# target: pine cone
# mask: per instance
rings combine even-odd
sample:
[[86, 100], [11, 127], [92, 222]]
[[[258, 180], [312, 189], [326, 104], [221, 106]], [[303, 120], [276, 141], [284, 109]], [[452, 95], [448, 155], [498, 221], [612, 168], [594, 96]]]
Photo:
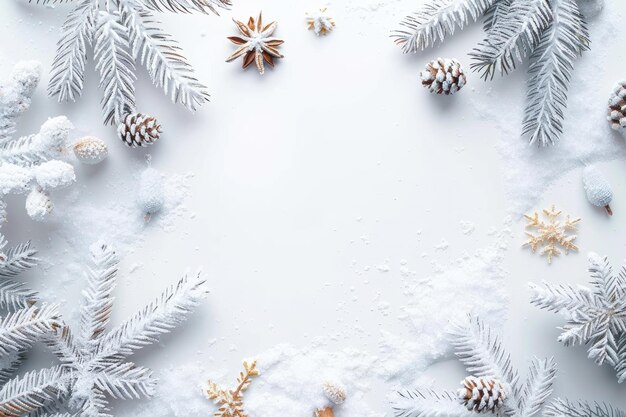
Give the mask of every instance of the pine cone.
[[455, 59], [447, 59], [439, 58], [426, 65], [426, 69], [420, 73], [422, 85], [426, 87], [432, 92], [448, 95], [453, 94], [460, 90], [466, 83], [466, 77], [460, 63]]
[[469, 411], [474, 411], [479, 413], [496, 412], [502, 405], [506, 398], [506, 394], [504, 386], [498, 380], [486, 378], [478, 378], [469, 376], [462, 382], [463, 388], [459, 390], [459, 398]]
[[614, 130], [618, 130], [622, 135], [626, 136], [626, 81], [620, 81], [613, 91], [609, 100], [609, 115], [607, 119], [611, 122], [611, 126]]
[[126, 115], [123, 122], [118, 126], [118, 133], [122, 141], [129, 147], [141, 147], [150, 145], [159, 139], [162, 130], [160, 125], [154, 117], [140, 113]]

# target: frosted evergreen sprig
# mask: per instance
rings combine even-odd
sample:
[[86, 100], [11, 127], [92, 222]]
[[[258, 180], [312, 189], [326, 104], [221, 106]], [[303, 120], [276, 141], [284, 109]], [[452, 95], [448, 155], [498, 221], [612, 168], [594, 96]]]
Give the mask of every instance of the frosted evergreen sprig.
[[407, 53], [414, 52], [434, 46], [439, 42], [443, 42], [449, 35], [453, 35], [456, 29], [462, 29], [470, 23], [474, 22], [489, 10], [497, 0], [432, 0], [431, 3], [426, 4], [423, 9], [408, 16], [400, 23], [401, 28], [393, 32], [392, 36], [397, 44], [402, 47], [403, 52]]
[[545, 283], [541, 286], [530, 283], [532, 292], [531, 303], [545, 310], [565, 314], [569, 320], [561, 329], [562, 333], [557, 339], [566, 346], [588, 345], [588, 356], [600, 366], [605, 363], [615, 368], [620, 383], [626, 379], [626, 267], [622, 267], [620, 273], [614, 274], [608, 260], [592, 253], [589, 257], [589, 271], [591, 278], [591, 286]]
[[[163, 292], [161, 296], [117, 327], [107, 332], [114, 299], [113, 294], [117, 278], [118, 259], [113, 248], [103, 243], [98, 243], [91, 248], [93, 265], [87, 272], [87, 287], [84, 291], [80, 317], [80, 331], [74, 333], [67, 324], [60, 322], [45, 334], [44, 340], [59, 359], [60, 365], [29, 373], [22, 377], [15, 377], [7, 381], [0, 392], [0, 415], [18, 415], [36, 413], [50, 417], [66, 412], [75, 417], [108, 417], [108, 399], [132, 399], [154, 395], [156, 382], [151, 370], [127, 361], [127, 357], [142, 347], [157, 342], [160, 335], [167, 333], [186, 318], [207, 294], [206, 281], [199, 276], [184, 277]], [[19, 340], [13, 343], [15, 349], [27, 347], [18, 344]], [[3, 340], [0, 329], [0, 346]]]
[[515, 69], [516, 63], [520, 62], [532, 52], [539, 42], [542, 33], [550, 22], [552, 16], [548, 0], [513, 0], [506, 12], [488, 32], [486, 37], [470, 54], [474, 61], [470, 68], [480, 73], [484, 79], [493, 78], [495, 73], [505, 74]]
[[405, 53], [416, 52], [433, 46], [445, 40], [450, 35], [484, 15], [484, 29], [487, 35], [470, 54], [473, 60], [471, 68], [480, 73], [483, 78], [492, 79], [495, 74], [508, 74], [525, 60], [530, 60], [527, 100], [524, 116], [522, 135], [527, 137], [531, 145], [546, 146], [556, 143], [562, 134], [562, 125], [567, 102], [567, 95], [575, 58], [589, 47], [589, 37], [585, 22], [574, 0], [431, 0], [423, 9], [407, 17], [400, 23], [401, 28], [393, 32], [392, 36]]
[[31, 248], [30, 243], [21, 244], [6, 250], [8, 244], [4, 236], [0, 233], [0, 309], [6, 313], [4, 317], [0, 317], [0, 388], [15, 375], [25, 358], [25, 352], [37, 341], [47, 334], [54, 331], [59, 324], [58, 312], [56, 306], [44, 306], [40, 308], [34, 307], [37, 297], [36, 293], [24, 284], [13, 279], [19, 274], [37, 265], [36, 251]]
[[44, 220], [53, 208], [48, 192], [54, 189], [70, 185], [75, 181], [75, 173], [72, 165], [66, 162], [69, 134], [73, 127], [70, 121], [64, 116], [53, 117], [43, 123], [37, 134], [14, 138], [13, 135], [18, 117], [30, 107], [31, 98], [40, 79], [40, 66], [37, 61], [19, 62], [8, 77], [0, 82], [0, 224], [6, 220], [4, 197], [9, 194], [26, 194], [26, 210], [30, 217], [36, 220]]
[[31, 246], [29, 242], [13, 247], [6, 251], [4, 250], [8, 244], [4, 236], [0, 233], [0, 308], [4, 309], [15, 310], [33, 305], [36, 301], [36, 293], [27, 287], [22, 283], [15, 281], [13, 278], [21, 273], [34, 267], [37, 263], [36, 252]]
[[545, 415], [548, 417], [625, 417], [626, 415], [622, 410], [616, 408], [611, 405], [597, 402], [592, 404], [585, 402], [574, 403], [560, 398], [554, 401], [546, 408]]
[[[552, 392], [552, 385], [556, 376], [557, 368], [553, 359], [533, 359], [525, 380], [521, 383], [518, 371], [513, 368], [510, 356], [502, 346], [499, 336], [478, 318], [470, 317], [468, 321], [457, 324], [450, 333], [450, 338], [457, 356], [466, 367], [468, 373], [474, 378], [482, 378], [496, 381], [505, 388], [506, 394], [502, 410], [496, 410], [498, 415], [521, 417], [530, 417], [540, 412]], [[480, 413], [464, 404], [461, 392], [457, 394], [448, 391], [440, 392], [418, 388], [399, 392], [393, 404], [396, 417], [467, 417]], [[465, 394], [465, 387], [461, 390]]]
[[524, 116], [522, 133], [528, 136], [531, 144], [550, 145], [562, 134], [564, 113], [567, 106], [567, 94], [575, 59], [584, 51], [589, 49], [588, 42], [589, 37], [587, 28], [582, 16], [578, 10], [575, 0], [551, 0], [553, 22], [543, 32], [539, 41], [530, 58], [529, 78], [527, 88], [527, 102]]
[[[135, 113], [135, 94], [136, 64], [145, 66], [154, 85], [160, 88], [174, 101], [193, 111], [210, 98], [206, 87], [196, 79], [192, 68], [171, 36], [159, 28], [160, 23], [154, 17], [152, 12], [192, 13], [217, 13], [218, 9], [230, 6], [230, 0], [77, 0], [71, 3], [71, 8], [62, 27], [53, 64], [48, 92], [52, 96], [57, 96], [60, 101], [75, 101], [82, 93], [88, 52], [93, 47], [96, 69], [100, 75], [100, 87], [102, 91], [103, 120], [105, 124], [112, 123], [119, 124], [127, 113]], [[52, 0], [36, 1], [45, 5]]]

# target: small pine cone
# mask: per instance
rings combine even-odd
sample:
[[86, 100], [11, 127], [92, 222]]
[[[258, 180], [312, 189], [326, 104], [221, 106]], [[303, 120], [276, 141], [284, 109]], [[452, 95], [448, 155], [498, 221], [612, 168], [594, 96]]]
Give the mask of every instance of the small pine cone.
[[323, 391], [325, 395], [329, 401], [336, 405], [342, 404], [346, 400], [347, 396], [347, 392], [345, 386], [340, 382], [336, 380], [330, 380], [323, 383]]
[[615, 130], [619, 131], [622, 135], [626, 136], [626, 80], [620, 81], [613, 91], [609, 100], [609, 104], [608, 119], [611, 123], [611, 127]]
[[158, 140], [162, 131], [161, 126], [154, 117], [140, 113], [126, 115], [123, 122], [118, 127], [118, 133], [122, 141], [129, 147], [142, 147], [150, 145]]
[[463, 69], [460, 63], [455, 59], [448, 59], [439, 58], [427, 64], [425, 70], [420, 73], [422, 85], [426, 87], [432, 92], [439, 94], [451, 95], [460, 90], [466, 83], [466, 77]]
[[498, 380], [487, 378], [478, 378], [469, 376], [462, 382], [463, 386], [459, 391], [459, 398], [468, 410], [480, 413], [492, 412], [496, 413], [506, 399], [506, 394], [504, 386]]

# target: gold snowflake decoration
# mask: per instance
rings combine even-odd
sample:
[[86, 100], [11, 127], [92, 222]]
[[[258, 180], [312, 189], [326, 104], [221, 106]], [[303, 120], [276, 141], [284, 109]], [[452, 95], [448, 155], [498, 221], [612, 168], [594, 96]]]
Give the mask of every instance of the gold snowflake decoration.
[[540, 254], [547, 257], [548, 263], [551, 263], [553, 257], [559, 256], [563, 250], [566, 254], [570, 251], [578, 251], [578, 247], [573, 243], [578, 236], [569, 233], [576, 231], [577, 225], [581, 219], [579, 218], [572, 220], [568, 214], [563, 224], [559, 219], [562, 211], [557, 211], [554, 205], [549, 209], [543, 209], [545, 220], [540, 220], [538, 212], [535, 212], [533, 216], [528, 215], [524, 215], [527, 221], [526, 229], [535, 229], [537, 233], [526, 232], [528, 239], [523, 246], [529, 246], [534, 253], [540, 248]]
[[233, 390], [225, 390], [219, 387], [215, 382], [209, 381], [207, 392], [208, 398], [220, 407], [214, 414], [215, 417], [248, 417], [244, 409], [243, 402], [243, 392], [247, 389], [251, 382], [251, 378], [261, 374], [256, 367], [256, 361], [249, 362], [243, 361], [244, 371], [240, 372], [237, 382], [237, 387]]

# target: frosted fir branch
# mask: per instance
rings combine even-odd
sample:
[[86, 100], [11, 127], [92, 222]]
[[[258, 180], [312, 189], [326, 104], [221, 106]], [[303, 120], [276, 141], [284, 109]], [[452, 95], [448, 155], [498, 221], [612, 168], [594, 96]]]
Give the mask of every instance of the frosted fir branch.
[[219, 14], [217, 10], [219, 8], [229, 8], [232, 4], [230, 0], [143, 0], [143, 3], [146, 7], [158, 12], [167, 11], [178, 13], [191, 13], [195, 11], [207, 14], [210, 13]]
[[557, 368], [553, 359], [534, 359], [530, 366], [526, 381], [520, 386], [517, 370], [513, 368], [510, 357], [505, 351], [498, 337], [478, 318], [470, 316], [468, 320], [457, 324], [449, 335], [456, 355], [465, 365], [469, 376], [463, 381], [463, 385], [456, 395], [450, 393], [416, 389], [398, 392], [393, 402], [393, 406], [396, 417], [467, 417], [485, 412], [491, 412], [500, 417], [532, 417], [541, 412], [546, 401], [552, 393], [552, 385], [556, 376]]
[[165, 290], [159, 297], [107, 335], [99, 344], [98, 353], [99, 357], [120, 356], [127, 356], [147, 345], [155, 343], [162, 334], [168, 333], [178, 324], [184, 320], [208, 293], [206, 282], [199, 274], [190, 278], [186, 275], [176, 284]]
[[93, 349], [103, 335], [109, 322], [114, 300], [112, 294], [115, 287], [119, 261], [113, 248], [104, 243], [98, 243], [91, 249], [93, 267], [88, 269], [87, 287], [83, 292], [83, 304], [81, 310], [81, 349], [84, 355], [88, 355]]
[[48, 403], [55, 400], [64, 389], [65, 385], [66, 372], [61, 367], [57, 366], [51, 368], [29, 372], [22, 376], [14, 378], [7, 382], [0, 390], [0, 415], [15, 416], [20, 416], [34, 411], [43, 407]]
[[98, 15], [98, 24], [95, 36], [94, 57], [96, 61], [96, 69], [101, 75], [100, 87], [103, 91], [102, 105], [105, 124], [113, 123], [118, 124], [122, 121], [124, 116], [135, 111], [135, 94], [134, 83], [136, 78], [134, 61], [129, 52], [130, 48], [127, 30], [122, 24], [119, 14], [100, 11]]
[[505, 17], [508, 12], [513, 0], [496, 0], [491, 7], [486, 10], [485, 15], [483, 27], [484, 31], [487, 32], [495, 26]]
[[470, 68], [480, 73], [484, 79], [490, 79], [497, 73], [504, 75], [511, 71], [527, 56], [532, 52], [540, 41], [543, 30], [551, 23], [551, 9], [548, 0], [513, 0], [506, 15], [500, 20], [498, 25], [493, 27], [488, 33], [486, 39], [480, 43], [470, 54], [474, 61]]
[[[28, 243], [21, 244], [9, 249], [4, 255], [5, 258], [3, 262], [0, 262], [0, 278], [6, 278], [13, 277], [37, 265], [38, 259], [36, 256], [37, 251], [31, 247], [31, 242], [26, 242]], [[5, 248], [7, 243], [4, 236], [0, 233], [0, 251]]]
[[616, 374], [618, 379], [618, 383], [623, 383], [626, 379], [626, 333], [622, 333], [619, 338], [617, 345], [617, 359], [615, 365]]
[[24, 351], [20, 351], [18, 352], [14, 352], [6, 357], [0, 358], [0, 388], [9, 380], [15, 376], [19, 368], [26, 358]]
[[[36, 300], [36, 293], [22, 283], [15, 282], [11, 278], [33, 267], [37, 264], [36, 251], [32, 249], [29, 242], [9, 249], [6, 253], [0, 253], [0, 308], [6, 308], [14, 310], [32, 306]], [[7, 246], [6, 240], [2, 234], [0, 234], [0, 252]]]
[[44, 5], [51, 5], [67, 3], [71, 3], [75, 1], [76, 0], [27, 0], [31, 3], [34, 3]]
[[552, 23], [544, 30], [538, 43], [530, 58], [529, 77], [527, 89], [527, 102], [524, 114], [522, 134], [528, 136], [531, 145], [545, 146], [554, 144], [563, 132], [564, 112], [567, 106], [567, 95], [575, 60], [583, 51], [588, 50], [589, 37], [586, 25], [579, 11], [575, 0], [551, 0]]
[[396, 417], [470, 417], [476, 414], [467, 410], [460, 402], [456, 394], [446, 391], [439, 393], [429, 389], [412, 389], [398, 392], [392, 403], [392, 408]]
[[607, 256], [602, 257], [594, 253], [589, 253], [589, 266], [588, 270], [591, 278], [591, 284], [593, 285], [595, 295], [601, 300], [603, 300], [603, 306], [606, 307], [610, 304], [619, 300], [623, 300], [621, 304], [624, 305], [626, 302], [626, 266], [622, 266], [618, 274], [614, 274]]
[[556, 313], [565, 312], [571, 313], [583, 309], [592, 309], [597, 308], [597, 301], [593, 293], [590, 289], [583, 286], [575, 286], [567, 284], [555, 284], [544, 282], [542, 287], [532, 283], [528, 283], [531, 290], [531, 304], [543, 309]]
[[98, 389], [116, 399], [122, 399], [126, 400], [139, 399], [142, 397], [150, 397], [155, 394], [156, 382], [150, 369], [138, 366], [130, 362], [119, 364], [114, 364], [107, 367], [101, 374], [97, 376], [96, 385]]
[[[176, 13], [217, 13], [219, 8], [228, 8], [231, 4], [230, 0], [113, 0], [109, 1], [87, 0], [59, 0], [73, 3], [73, 7], [63, 25], [54, 60], [48, 90], [49, 95], [58, 97], [59, 101], [75, 101], [82, 93], [87, 56], [91, 47], [94, 51], [94, 60], [100, 76], [100, 87], [103, 93], [102, 105], [105, 123], [121, 122], [125, 115], [135, 111], [135, 59], [146, 66], [154, 84], [162, 88], [171, 99], [192, 111], [209, 99], [205, 88], [193, 75], [192, 68], [182, 55], [181, 51], [173, 40], [158, 28], [159, 23], [152, 16], [151, 11], [168, 11]], [[42, 4], [54, 3], [56, 0], [40, 0]], [[129, 41], [133, 37], [133, 56]], [[2, 133], [2, 125], [0, 120], [0, 136]]]
[[586, 402], [580, 402], [576, 403], [558, 398], [546, 407], [545, 413], [546, 417], [626, 417], [626, 413], [610, 405], [603, 403], [598, 403], [590, 404]]
[[457, 28], [462, 29], [470, 23], [476, 21], [494, 4], [495, 0], [432, 0], [429, 4], [425, 5], [422, 10], [408, 16], [400, 23], [401, 28], [392, 33], [395, 43], [402, 47], [404, 53], [416, 52], [433, 46], [455, 32]]
[[537, 289], [531, 298], [531, 302], [543, 309], [556, 312], [561, 312], [567, 314], [567, 323], [562, 327], [562, 331], [557, 340], [567, 346], [584, 344], [588, 346], [588, 357], [594, 360], [598, 365], [607, 364], [615, 367], [619, 381], [626, 380], [626, 273], [623, 267], [619, 274], [614, 274], [606, 258], [602, 258], [592, 253], [589, 257], [589, 271], [591, 278], [592, 288], [583, 287], [575, 288], [571, 286], [547, 284], [543, 288], [535, 287]]
[[129, 399], [152, 396], [155, 391], [156, 380], [151, 370], [126, 361], [126, 357], [138, 349], [157, 340], [158, 336], [169, 331], [177, 324], [183, 321], [206, 293], [206, 282], [199, 277], [185, 277], [164, 292], [161, 297], [110, 333], [104, 334], [113, 305], [113, 291], [117, 274], [118, 259], [113, 248], [104, 243], [100, 242], [91, 247], [93, 266], [89, 270], [87, 287], [83, 294], [83, 306], [81, 310], [81, 330], [74, 334], [68, 326], [61, 323], [43, 339], [60, 361], [63, 374], [59, 384], [59, 398], [53, 403], [41, 401], [43, 405], [31, 404], [31, 409], [43, 417], [48, 417], [53, 412], [69, 411], [77, 416], [109, 416], [108, 398]]
[[134, 59], [138, 61], [145, 66], [155, 86], [162, 88], [165, 94], [169, 96], [174, 103], [179, 102], [189, 110], [194, 111], [201, 105], [209, 100], [209, 95], [204, 85], [200, 83], [194, 75], [193, 69], [182, 54], [182, 50], [170, 36], [158, 27], [158, 23], [150, 12], [142, 7], [138, 0], [121, 0], [119, 4], [120, 12], [125, 26], [129, 28], [129, 41]]
[[544, 359], [534, 358], [531, 364], [529, 374], [525, 383], [521, 391], [520, 400], [518, 407], [519, 411], [515, 417], [532, 417], [541, 411], [545, 402], [551, 395], [553, 391], [552, 388], [557, 372], [557, 366], [554, 358]]
[[60, 325], [57, 306], [53, 305], [44, 305], [41, 307], [32, 307], [19, 310], [6, 316], [0, 320], [0, 356], [8, 355], [14, 352], [18, 352], [22, 350], [29, 349], [35, 341], [52, 332]]
[[33, 305], [36, 300], [36, 293], [27, 287], [25, 284], [12, 281], [13, 280], [0, 280], [0, 307], [15, 310]]
[[510, 355], [504, 349], [498, 336], [478, 318], [471, 317], [466, 321], [456, 324], [450, 333], [452, 345], [454, 346], [456, 355], [466, 367], [469, 374], [478, 377], [491, 377], [506, 383], [511, 389], [510, 397], [517, 402], [519, 393], [519, 376], [512, 366]]
[[93, 0], [79, 0], [72, 11], [68, 15], [61, 29], [61, 37], [58, 42], [56, 55], [53, 61], [48, 91], [49, 96], [58, 96], [58, 101], [74, 101], [81, 95], [84, 82], [84, 75], [87, 56], [87, 47], [92, 44], [98, 6]]

